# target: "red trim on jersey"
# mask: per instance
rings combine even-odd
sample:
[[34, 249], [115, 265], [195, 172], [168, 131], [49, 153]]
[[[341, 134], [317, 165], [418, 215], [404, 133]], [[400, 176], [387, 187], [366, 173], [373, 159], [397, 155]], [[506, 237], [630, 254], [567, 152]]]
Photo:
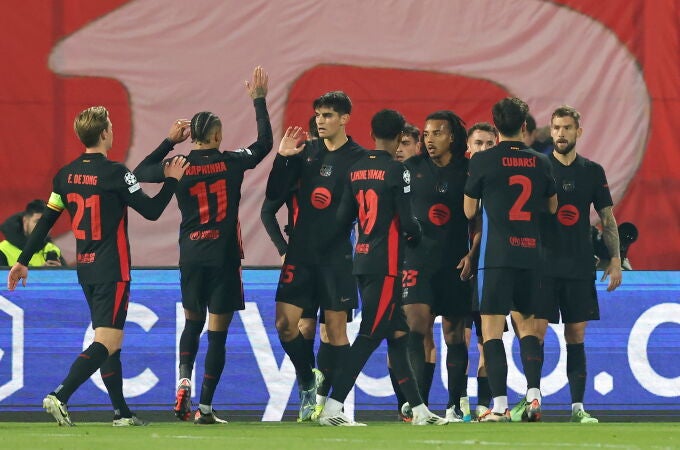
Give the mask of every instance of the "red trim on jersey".
[[119, 224], [117, 231], [117, 246], [121, 278], [122, 281], [130, 281], [129, 255], [127, 246], [128, 242], [126, 228], [125, 226], [127, 214], [127, 208]]
[[375, 333], [375, 330], [380, 322], [392, 300], [393, 295], [394, 291], [395, 277], [387, 275], [384, 279], [380, 297], [375, 319], [373, 325], [371, 329], [371, 334]]
[[297, 221], [299, 213], [300, 208], [299, 207], [298, 199], [296, 194], [292, 194], [292, 223], [293, 227], [294, 227]]
[[387, 251], [388, 255], [388, 275], [393, 276], [398, 276], [398, 263], [399, 243], [400, 225], [398, 217], [396, 215], [391, 222], [388, 234], [388, 246]]
[[238, 245], [239, 247], [240, 259], [244, 259], [244, 253], [243, 242], [241, 234], [240, 222], [237, 218], [236, 228]]
[[123, 302], [124, 296], [126, 290], [127, 282], [116, 282], [116, 290], [114, 304], [114, 309], [112, 317], [112, 325], [115, 325], [117, 315]]

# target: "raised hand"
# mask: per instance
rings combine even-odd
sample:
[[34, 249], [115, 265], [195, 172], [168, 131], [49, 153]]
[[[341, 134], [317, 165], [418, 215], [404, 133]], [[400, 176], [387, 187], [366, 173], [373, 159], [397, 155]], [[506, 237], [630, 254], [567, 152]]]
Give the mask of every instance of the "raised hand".
[[268, 89], [268, 75], [261, 66], [257, 66], [254, 70], [251, 82], [245, 81], [245, 87], [252, 99], [266, 97]]
[[278, 153], [282, 156], [286, 157], [298, 154], [304, 149], [305, 145], [302, 141], [306, 138], [306, 134], [300, 126], [296, 126], [294, 127], [288, 127], [279, 145]]
[[173, 122], [168, 135], [168, 139], [175, 143], [179, 143], [182, 142], [188, 138], [190, 134], [190, 120], [186, 119], [179, 119]]
[[176, 156], [165, 163], [164, 168], [163, 167], [165, 177], [171, 177], [180, 180], [189, 166], [190, 164], [186, 158], [182, 156]]

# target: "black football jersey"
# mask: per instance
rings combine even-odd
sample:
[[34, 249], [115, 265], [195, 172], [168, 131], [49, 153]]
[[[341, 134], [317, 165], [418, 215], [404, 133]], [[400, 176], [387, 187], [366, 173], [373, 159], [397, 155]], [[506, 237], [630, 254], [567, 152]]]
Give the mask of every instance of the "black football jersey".
[[412, 211], [422, 225], [423, 235], [420, 245], [406, 250], [406, 264], [408, 268], [425, 267], [436, 270], [445, 265], [457, 265], [460, 260], [469, 250], [469, 222], [464, 213], [463, 204], [464, 188], [467, 177], [468, 160], [463, 158], [454, 158], [445, 167], [439, 167], [426, 155], [418, 155], [405, 160], [405, 165], [409, 169], [411, 180], [411, 199]]
[[319, 241], [323, 238], [319, 230], [334, 228], [339, 204], [345, 189], [349, 168], [367, 152], [348, 136], [348, 141], [336, 150], [330, 152], [321, 139], [308, 141], [300, 154], [288, 158], [277, 155], [267, 185], [267, 197], [273, 199], [280, 195], [289, 195], [291, 187], [299, 183], [298, 200], [299, 213], [289, 240], [286, 257], [290, 261], [309, 263], [317, 263], [322, 262], [331, 264], [352, 258], [352, 248], [349, 234], [339, 237], [321, 250]]
[[67, 209], [71, 217], [72, 230], [76, 240], [78, 277], [81, 282], [91, 284], [130, 280], [130, 267], [131, 261], [127, 227], [127, 209], [128, 205], [147, 218], [154, 220], [158, 218], [171, 199], [176, 183], [175, 179], [169, 179], [156, 197], [150, 198], [143, 192], [134, 174], [122, 164], [108, 160], [102, 153], [86, 153], [61, 169], [53, 179], [53, 193], [48, 203], [48, 207], [56, 211]]
[[338, 213], [338, 222], [346, 229], [358, 218], [358, 233], [353, 268], [354, 274], [379, 274], [398, 276], [402, 267], [404, 242], [403, 234], [411, 237], [420, 233], [420, 228], [411, 212], [410, 199], [410, 173], [403, 164], [394, 160], [388, 152], [382, 150], [370, 151], [350, 168], [346, 190], [342, 198]]
[[[238, 216], [244, 172], [255, 167], [266, 156], [273, 146], [273, 139], [269, 117], [264, 98], [259, 98], [252, 101], [255, 107], [258, 137], [250, 146], [233, 151], [221, 151], [217, 149], [193, 150], [186, 156], [190, 164], [176, 190], [176, 195], [182, 218], [180, 226], [179, 240], [180, 250], [180, 265], [190, 264], [208, 266], [220, 266], [228, 260], [237, 260], [243, 257]], [[141, 181], [157, 182], [163, 165], [159, 163], [172, 148], [172, 142], [166, 140], [134, 170]]]
[[505, 141], [489, 149], [474, 154], [469, 163], [469, 176], [465, 188], [465, 194], [469, 197], [482, 200], [483, 226], [480, 248], [479, 268], [536, 268], [539, 262], [541, 215], [547, 213], [548, 198], [555, 194], [555, 185], [547, 157], [529, 149], [522, 142], [512, 141]]
[[590, 211], [591, 203], [597, 212], [613, 204], [604, 169], [598, 164], [578, 155], [570, 165], [565, 166], [551, 154], [549, 157], [555, 178], [558, 201], [558, 209], [556, 215], [548, 217], [548, 225], [544, 231], [545, 259], [544, 267], [548, 275], [565, 278], [582, 279], [593, 279], [595, 270], [595, 265], [590, 226]]

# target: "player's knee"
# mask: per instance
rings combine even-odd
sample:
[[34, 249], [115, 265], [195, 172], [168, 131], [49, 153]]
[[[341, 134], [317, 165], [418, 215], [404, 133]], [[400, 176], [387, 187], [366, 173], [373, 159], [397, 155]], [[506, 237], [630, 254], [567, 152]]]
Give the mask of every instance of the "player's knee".
[[299, 332], [297, 328], [297, 322], [294, 326], [287, 316], [282, 315], [276, 317], [275, 325], [278, 333], [281, 340], [286, 341], [292, 340]]

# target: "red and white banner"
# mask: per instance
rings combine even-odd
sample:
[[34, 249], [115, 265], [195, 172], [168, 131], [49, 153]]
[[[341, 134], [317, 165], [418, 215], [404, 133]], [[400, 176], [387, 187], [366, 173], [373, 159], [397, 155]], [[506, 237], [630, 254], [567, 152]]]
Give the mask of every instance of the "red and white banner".
[[[553, 108], [565, 103], [580, 110], [584, 132], [578, 146], [579, 152], [605, 166], [613, 194], [617, 220], [636, 223], [641, 235], [628, 254], [635, 269], [680, 269], [680, 160], [675, 133], [680, 115], [679, 6], [678, 1], [498, 0], [347, 0], [339, 5], [309, 0], [266, 1], [172, 0], [144, 0], [96, 2], [81, 0], [26, 0], [5, 9], [0, 27], [4, 50], [0, 112], [4, 143], [0, 150], [0, 172], [3, 182], [0, 219], [22, 209], [30, 199], [48, 197], [54, 171], [83, 151], [72, 132], [73, 116], [88, 105], [103, 104], [110, 109], [116, 137], [110, 156], [132, 168], [165, 137], [172, 121], [208, 109], [222, 117], [225, 150], [245, 146], [255, 139], [254, 111], [242, 83], [259, 64], [270, 73], [269, 106], [276, 143], [287, 125], [308, 123], [313, 99], [327, 90], [342, 89], [350, 95], [355, 106], [347, 131], [360, 143], [370, 148], [370, 116], [383, 107], [397, 108], [413, 123], [422, 127], [425, 115], [437, 109], [453, 109], [469, 124], [490, 118], [490, 106], [505, 95], [516, 95], [526, 100], [539, 125], [547, 125]], [[176, 265], [179, 214], [173, 203], [158, 222], [148, 222], [135, 213], [130, 214], [133, 265]], [[272, 157], [246, 175], [240, 216], [246, 252], [245, 265], [276, 264], [280, 261], [258, 218]], [[57, 228], [58, 243], [72, 260], [74, 248], [64, 219]], [[186, 154], [190, 145], [184, 142], [176, 150]]]

